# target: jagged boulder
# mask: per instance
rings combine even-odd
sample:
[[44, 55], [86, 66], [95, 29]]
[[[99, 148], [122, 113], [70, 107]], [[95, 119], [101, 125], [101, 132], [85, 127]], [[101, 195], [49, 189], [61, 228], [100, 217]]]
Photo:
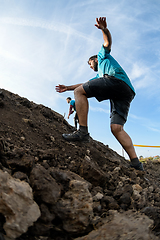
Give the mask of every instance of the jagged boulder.
[[61, 189], [60, 185], [57, 184], [55, 180], [44, 167], [39, 164], [37, 164], [33, 169], [31, 172], [30, 177], [30, 182], [33, 189], [35, 193], [35, 196], [37, 200], [38, 201], [42, 200], [44, 202], [50, 204], [55, 204], [59, 198], [61, 194]]
[[38, 205], [34, 202], [33, 197], [32, 190], [28, 183], [21, 181], [10, 176], [7, 172], [2, 172], [4, 171], [0, 170], [0, 211], [5, 217], [6, 221], [4, 224], [4, 228], [6, 235], [6, 239], [14, 239], [27, 231], [28, 227], [33, 225], [33, 224], [40, 216], [40, 211]]
[[136, 212], [129, 211], [122, 214], [121, 214], [116, 211], [110, 211], [110, 216], [108, 217], [108, 221], [103, 223], [103, 226], [102, 226], [98, 229], [91, 232], [86, 236], [77, 238], [74, 240], [118, 240], [116, 239], [123, 240], [133, 239], [150, 240], [154, 240], [159, 239], [159, 238], [152, 234], [149, 228], [153, 225], [153, 221], [146, 216], [138, 213]]
[[76, 233], [80, 233], [84, 232], [90, 223], [93, 217], [93, 209], [92, 204], [93, 206], [93, 201], [92, 196], [88, 189], [88, 184], [82, 180], [83, 181], [77, 180], [71, 180], [69, 184], [69, 189], [60, 200], [56, 203], [55, 210], [56, 214], [62, 219], [63, 223], [63, 228], [68, 232]]

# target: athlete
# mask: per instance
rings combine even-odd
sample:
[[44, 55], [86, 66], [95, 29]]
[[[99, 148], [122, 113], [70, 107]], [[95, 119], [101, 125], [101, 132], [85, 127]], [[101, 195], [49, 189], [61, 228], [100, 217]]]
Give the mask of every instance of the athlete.
[[78, 116], [76, 110], [75, 104], [75, 100], [71, 99], [71, 97], [67, 97], [66, 102], [67, 100], [68, 105], [69, 103], [70, 105], [68, 116], [67, 118], [69, 119], [69, 117], [72, 113], [73, 114], [74, 111], [75, 113], [74, 120], [75, 128], [77, 129], [78, 120]]
[[111, 121], [110, 128], [111, 126], [111, 131], [127, 153], [131, 161], [131, 166], [138, 170], [144, 170], [142, 164], [139, 160], [137, 156], [131, 139], [129, 135], [125, 132], [123, 127], [127, 119], [130, 104], [133, 99], [135, 95], [135, 91], [128, 76], [119, 64], [110, 54], [111, 50], [112, 40], [111, 34], [107, 26], [106, 17], [99, 17], [101, 18], [96, 18], [96, 22], [95, 26], [102, 32], [103, 36], [104, 42], [98, 54], [93, 56], [89, 58], [88, 63], [93, 70], [97, 73], [96, 77], [87, 82], [83, 84], [82, 83], [69, 86], [61, 85], [56, 86], [56, 91], [60, 93], [67, 91], [74, 90], [75, 101], [76, 105], [76, 110], [78, 115], [79, 121], [79, 129], [71, 134], [63, 134], [63, 138], [68, 141], [89, 141], [88, 124], [87, 126], [88, 114], [88, 98], [94, 97], [100, 102], [109, 99], [111, 107], [111, 116], [110, 114]]

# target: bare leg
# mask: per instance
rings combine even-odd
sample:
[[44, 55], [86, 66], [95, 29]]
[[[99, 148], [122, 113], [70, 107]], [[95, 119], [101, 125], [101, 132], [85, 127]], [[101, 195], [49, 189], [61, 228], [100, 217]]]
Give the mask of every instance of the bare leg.
[[113, 134], [125, 150], [129, 156], [131, 160], [132, 159], [137, 158], [137, 156], [131, 139], [129, 135], [124, 131], [123, 126], [122, 126], [118, 124], [111, 124], [111, 130]]
[[75, 100], [76, 110], [78, 117], [79, 121], [79, 125], [83, 126], [87, 126], [88, 112], [88, 100], [86, 94], [86, 92], [84, 90], [82, 85], [78, 87], [74, 90]]

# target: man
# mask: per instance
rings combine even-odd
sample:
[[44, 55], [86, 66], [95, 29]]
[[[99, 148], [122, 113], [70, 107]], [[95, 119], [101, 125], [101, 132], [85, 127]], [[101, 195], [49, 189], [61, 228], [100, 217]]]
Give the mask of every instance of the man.
[[78, 116], [76, 110], [75, 104], [75, 100], [72, 100], [71, 97], [67, 97], [66, 102], [67, 100], [68, 105], [69, 103], [70, 105], [68, 116], [67, 118], [69, 119], [69, 116], [74, 112], [75, 112], [74, 121], [75, 127], [77, 130]]
[[56, 91], [60, 93], [70, 90], [74, 90], [75, 100], [76, 104], [76, 108], [79, 119], [79, 130], [70, 134], [63, 134], [64, 138], [69, 141], [89, 141], [89, 136], [87, 123], [88, 115], [88, 102], [87, 98], [95, 97], [99, 102], [105, 100], [110, 99], [111, 107], [111, 131], [127, 153], [131, 161], [131, 166], [138, 170], [144, 170], [142, 164], [139, 160], [137, 156], [131, 139], [128, 134], [124, 131], [123, 127], [127, 119], [130, 104], [133, 99], [135, 95], [135, 91], [126, 73], [114, 58], [110, 54], [112, 42], [111, 34], [107, 27], [106, 18], [101, 16], [100, 19], [96, 18], [96, 22], [95, 26], [102, 31], [104, 42], [98, 54], [93, 56], [89, 59], [88, 63], [93, 70], [98, 72], [97, 77], [83, 84], [78, 84], [69, 86], [61, 85], [56, 86]]

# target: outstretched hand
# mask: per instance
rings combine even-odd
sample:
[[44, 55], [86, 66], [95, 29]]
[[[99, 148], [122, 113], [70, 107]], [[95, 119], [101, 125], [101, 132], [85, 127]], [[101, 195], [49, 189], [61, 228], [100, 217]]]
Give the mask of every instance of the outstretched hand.
[[55, 87], [55, 90], [60, 93], [67, 91], [67, 86], [63, 85], [60, 85], [59, 83], [59, 85]]
[[94, 25], [99, 29], [104, 30], [102, 29], [107, 28], [106, 17], [101, 17], [98, 19], [97, 17], [96, 19], [97, 24]]

